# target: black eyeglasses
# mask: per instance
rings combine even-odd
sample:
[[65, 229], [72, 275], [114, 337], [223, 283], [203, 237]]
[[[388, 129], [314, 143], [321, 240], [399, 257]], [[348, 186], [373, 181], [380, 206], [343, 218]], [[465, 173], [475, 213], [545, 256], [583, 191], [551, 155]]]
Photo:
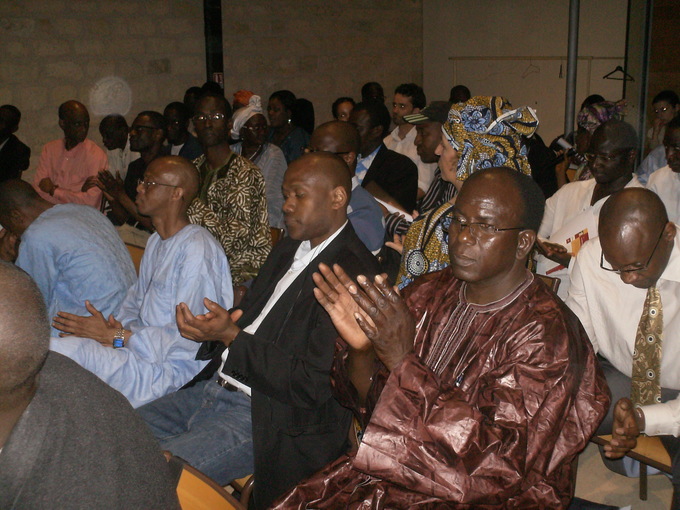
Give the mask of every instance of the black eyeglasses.
[[518, 230], [525, 230], [525, 227], [516, 227], [500, 228], [490, 224], [479, 222], [468, 222], [457, 216], [446, 216], [440, 220], [443, 231], [443, 242], [448, 243], [449, 237], [448, 232], [451, 226], [455, 226], [455, 233], [458, 234], [462, 232], [465, 228], [468, 228], [470, 235], [476, 239], [479, 239], [483, 237], [491, 237], [495, 235], [499, 232]]
[[194, 123], [202, 123], [209, 119], [213, 121], [217, 121], [225, 119], [225, 114], [217, 112], [219, 113], [207, 114], [201, 114], [195, 115], [192, 119]]
[[608, 263], [604, 257], [604, 252], [601, 253], [600, 267], [604, 270], [608, 271], [613, 272], [619, 275], [623, 273], [631, 273], [646, 270], [648, 267], [659, 245], [661, 239], [665, 230], [665, 225], [664, 225], [651, 253], [645, 264], [639, 267], [619, 269], [615, 269], [610, 265], [607, 267], [604, 265]]
[[598, 160], [605, 162], [605, 163], [613, 161], [620, 156], [620, 151], [615, 151], [609, 154], [605, 154], [585, 153], [583, 156], [587, 162], [591, 164]]
[[143, 186], [145, 190], [154, 185], [161, 186], [171, 187], [176, 188], [180, 186], [161, 183], [151, 181], [147, 181], [142, 179], [138, 179], [137, 184], [138, 182], [138, 186]]

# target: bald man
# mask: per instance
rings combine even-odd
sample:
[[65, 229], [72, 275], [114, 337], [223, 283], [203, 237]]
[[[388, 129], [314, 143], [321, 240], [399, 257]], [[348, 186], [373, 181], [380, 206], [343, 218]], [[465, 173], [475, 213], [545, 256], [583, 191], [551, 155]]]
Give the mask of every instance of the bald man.
[[578, 181], [565, 185], [546, 201], [546, 211], [538, 233], [539, 239], [537, 246], [542, 254], [538, 256], [537, 273], [559, 278], [561, 282], [558, 293], [562, 299], [566, 299], [570, 283], [570, 269], [573, 265], [573, 259], [583, 244], [597, 236], [597, 216], [607, 197], [625, 188], [643, 187], [633, 174], [637, 153], [638, 138], [633, 126], [620, 120], [610, 120], [597, 128], [591, 139], [587, 159], [593, 178], [585, 181]]
[[40, 291], [28, 275], [18, 268], [5, 262], [0, 262], [0, 348], [0, 501], [0, 508], [69, 508], [73, 509], [94, 508], [114, 509], [123, 508], [174, 509], [179, 507], [167, 465], [157, 445], [125, 399], [78, 365], [56, 353], [48, 353], [49, 337], [49, 324]]
[[308, 148], [308, 152], [329, 152], [339, 156], [346, 162], [352, 181], [351, 197], [348, 205], [347, 214], [349, 220], [358, 236], [372, 253], [376, 253], [380, 250], [384, 242], [385, 233], [382, 210], [372, 195], [361, 186], [355, 174], [360, 144], [359, 134], [355, 126], [347, 122], [337, 121], [331, 121], [317, 127], [312, 134]]
[[[576, 258], [567, 305], [578, 315], [596, 350], [602, 358], [602, 363], [612, 394], [615, 403], [597, 433], [615, 435], [611, 446], [605, 447], [607, 458], [616, 459], [635, 446], [635, 437], [641, 433], [662, 436], [673, 459], [675, 497], [678, 498], [680, 433], [680, 321], [680, 234], [675, 224], [669, 221], [663, 204], [657, 195], [649, 190], [635, 188], [621, 191], [607, 200], [599, 215], [599, 239], [589, 242]], [[659, 318], [651, 327], [661, 335], [660, 361], [656, 352], [646, 353], [644, 343], [656, 345], [658, 334], [650, 336], [642, 318], [650, 314]], [[661, 301], [646, 310], [646, 300], [656, 296]], [[639, 350], [644, 362], [634, 361], [634, 350]], [[639, 391], [645, 384], [654, 385], [647, 390]]]
[[43, 148], [33, 182], [34, 187], [43, 198], [53, 204], [74, 203], [89, 205], [99, 209], [101, 203], [102, 193], [100, 189], [92, 185], [99, 171], [104, 170], [108, 163], [107, 157], [103, 150], [87, 138], [90, 120], [87, 108], [79, 101], [71, 100], [60, 105], [58, 112], [59, 116], [59, 124], [65, 138], [48, 142]]
[[135, 408], [180, 388], [194, 377], [207, 363], [194, 359], [199, 345], [182, 337], [177, 329], [175, 318], [175, 305], [182, 301], [195, 314], [204, 314], [203, 298], [207, 297], [227, 308], [232, 307], [233, 295], [229, 266], [222, 247], [203, 227], [190, 224], [186, 211], [198, 190], [198, 174], [192, 163], [182, 157], [170, 156], [156, 159], [150, 164], [138, 186], [136, 202], [139, 213], [150, 217], [156, 232], [150, 237], [141, 263], [139, 279], [128, 291], [116, 314], [107, 316], [87, 302], [88, 317], [60, 312], [53, 318], [53, 326], [62, 332], [63, 338], [52, 338], [50, 348], [71, 358], [125, 395]]
[[351, 415], [332, 398], [329, 375], [337, 333], [326, 313], [314, 297], [312, 275], [320, 263], [330, 264], [339, 263], [355, 272], [377, 273], [377, 262], [356, 235], [346, 216], [351, 183], [346, 164], [337, 156], [322, 152], [304, 155], [289, 165], [283, 181], [284, 216], [289, 235], [273, 249], [240, 308], [229, 315], [223, 308], [207, 301], [210, 314], [196, 318], [183, 303], [178, 310], [177, 320], [182, 334], [197, 341], [213, 340], [200, 349], [201, 357], [213, 360], [204, 373], [208, 379], [143, 407], [139, 411], [164, 448], [181, 457], [222, 484], [255, 471], [254, 503], [256, 508], [267, 508], [274, 498], [340, 454], [346, 448]]

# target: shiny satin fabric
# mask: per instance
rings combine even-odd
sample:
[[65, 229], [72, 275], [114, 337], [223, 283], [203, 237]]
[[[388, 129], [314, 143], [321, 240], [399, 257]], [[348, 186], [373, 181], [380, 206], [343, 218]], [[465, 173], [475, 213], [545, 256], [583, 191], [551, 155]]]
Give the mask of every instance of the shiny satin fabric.
[[609, 392], [589, 341], [576, 317], [541, 283], [528, 273], [526, 282], [508, 297], [484, 307], [465, 302], [465, 284], [455, 279], [448, 267], [432, 280], [407, 288], [407, 302], [418, 323], [414, 351], [390, 375], [378, 363], [365, 407], [359, 405], [344, 368], [344, 351], [339, 350], [332, 379], [338, 400], [355, 411], [359, 420], [368, 423], [358, 454], [341, 458], [304, 482], [278, 502], [273, 508], [375, 509], [422, 508], [566, 508], [572, 494], [572, 461], [584, 447], [607, 411], [610, 401]]

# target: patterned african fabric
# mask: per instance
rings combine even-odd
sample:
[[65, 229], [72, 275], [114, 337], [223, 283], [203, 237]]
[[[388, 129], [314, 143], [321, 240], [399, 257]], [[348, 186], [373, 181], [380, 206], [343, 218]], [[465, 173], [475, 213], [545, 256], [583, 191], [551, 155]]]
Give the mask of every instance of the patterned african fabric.
[[411, 283], [416, 277], [443, 269], [450, 264], [448, 249], [448, 244], [445, 240], [445, 232], [442, 226], [442, 221], [452, 210], [452, 202], [445, 202], [436, 209], [416, 219], [411, 225], [404, 239], [402, 256], [399, 270], [396, 281], [399, 288], [402, 289]]
[[451, 146], [459, 152], [457, 171], [457, 179], [464, 180], [474, 172], [487, 168], [505, 166], [521, 172], [527, 175], [532, 175], [527, 156], [527, 147], [522, 143], [521, 136], [531, 137], [538, 127], [538, 120], [534, 110], [527, 106], [514, 109], [507, 99], [497, 96], [475, 96], [466, 102], [452, 105], [447, 120], [442, 129]]
[[346, 367], [347, 347], [339, 342], [332, 374], [333, 392], [340, 403], [354, 411], [356, 420], [366, 428], [356, 456], [345, 455], [296, 487], [273, 507], [277, 509], [307, 508], [322, 509], [435, 509], [566, 508], [571, 498], [573, 458], [583, 449], [607, 411], [610, 401], [606, 382], [587, 337], [577, 318], [537, 279], [527, 272], [526, 280], [507, 296], [488, 305], [476, 305], [465, 300], [466, 284], [454, 277], [449, 267], [429, 280], [421, 279], [405, 291], [406, 302], [417, 324], [413, 351], [390, 373], [377, 361], [366, 402], [360, 403]]
[[660, 369], [662, 353], [663, 315], [661, 297], [657, 288], [653, 286], [648, 288], [641, 318], [636, 333], [635, 348], [633, 354], [631, 385], [631, 400], [638, 405], [651, 405], [661, 403]]
[[188, 213], [191, 222], [205, 227], [218, 241], [224, 249], [230, 264], [233, 284], [238, 285], [255, 277], [271, 249], [271, 236], [268, 223], [267, 204], [264, 179], [259, 169], [250, 161], [236, 154], [232, 154], [222, 167], [215, 169], [210, 168], [204, 155], [194, 161], [201, 175], [201, 188], [198, 196], [191, 204]]

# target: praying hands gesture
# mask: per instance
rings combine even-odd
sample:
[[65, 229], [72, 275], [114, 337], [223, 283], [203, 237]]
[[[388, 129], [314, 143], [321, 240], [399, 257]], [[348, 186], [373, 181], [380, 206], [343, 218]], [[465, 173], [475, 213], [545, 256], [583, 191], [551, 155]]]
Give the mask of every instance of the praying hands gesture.
[[100, 170], [97, 176], [96, 185], [108, 196], [106, 197], [112, 200], [119, 200], [122, 195], [125, 195], [124, 183], [118, 171], [115, 177], [107, 170]]
[[[114, 336], [118, 329], [122, 329], [122, 324], [111, 315], [106, 319], [101, 312], [94, 307], [89, 301], [85, 301], [86, 308], [91, 314], [91, 316], [81, 316], [61, 311], [53, 319], [52, 327], [62, 332], [59, 337], [75, 336], [93, 339], [105, 346], [112, 347]], [[126, 343], [132, 333], [130, 331], [124, 330], [124, 336]]]
[[208, 310], [207, 313], [194, 316], [187, 305], [181, 302], [176, 308], [176, 320], [179, 331], [183, 337], [196, 342], [213, 341], [217, 341], [221, 342], [228, 347], [233, 341], [241, 329], [235, 324], [242, 314], [242, 310], [235, 310], [231, 313], [212, 300], [204, 297], [204, 304]]
[[327, 266], [320, 264], [320, 273], [315, 273], [313, 277], [317, 287], [314, 291], [316, 298], [329, 314], [341, 337], [352, 347], [357, 350], [366, 350], [371, 346], [382, 363], [391, 371], [401, 363], [405, 356], [413, 350], [413, 342], [415, 335], [415, 321], [396, 288], [388, 286], [386, 275], [377, 275], [373, 284], [363, 275], [357, 276], [357, 283], [353, 282], [339, 265], [334, 265], [332, 273]]

